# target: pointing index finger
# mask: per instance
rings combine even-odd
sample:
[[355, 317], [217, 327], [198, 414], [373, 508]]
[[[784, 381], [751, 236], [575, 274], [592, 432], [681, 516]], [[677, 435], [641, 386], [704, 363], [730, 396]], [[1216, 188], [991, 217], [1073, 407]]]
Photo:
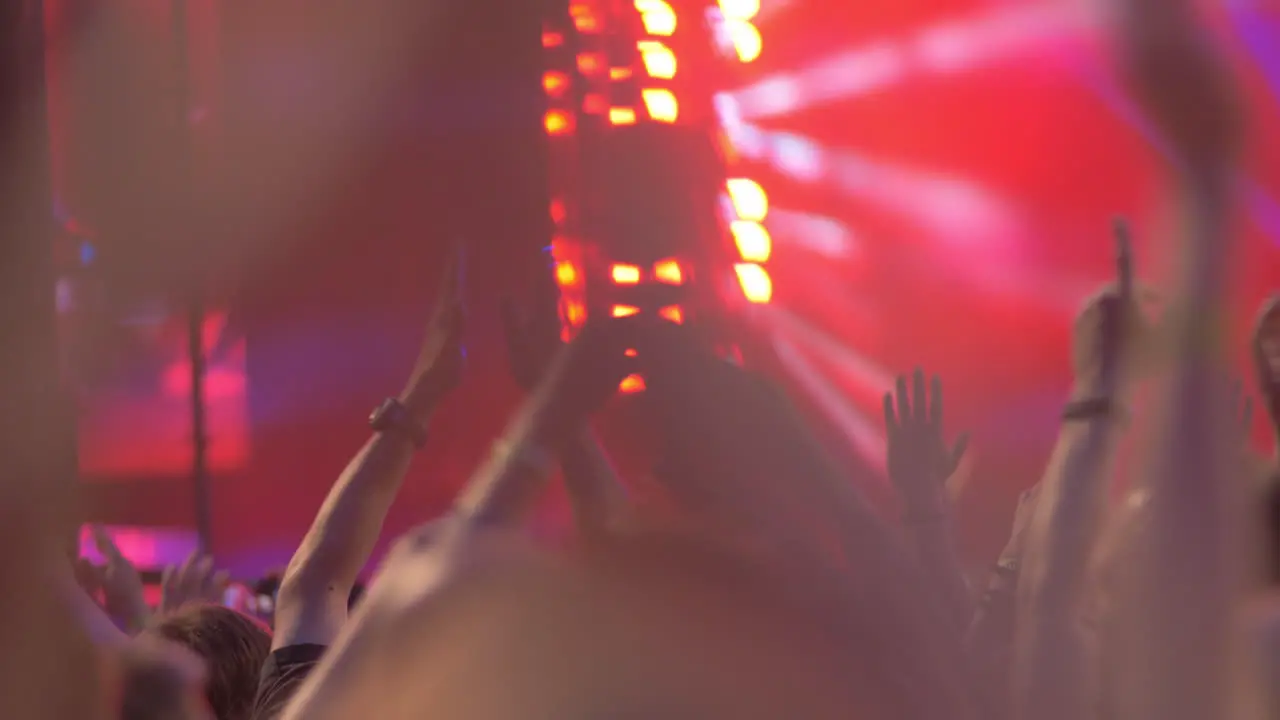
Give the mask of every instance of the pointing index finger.
[[1116, 218], [1113, 225], [1114, 230], [1118, 293], [1122, 299], [1129, 299], [1133, 297], [1133, 265], [1131, 233], [1127, 221], [1123, 218]]

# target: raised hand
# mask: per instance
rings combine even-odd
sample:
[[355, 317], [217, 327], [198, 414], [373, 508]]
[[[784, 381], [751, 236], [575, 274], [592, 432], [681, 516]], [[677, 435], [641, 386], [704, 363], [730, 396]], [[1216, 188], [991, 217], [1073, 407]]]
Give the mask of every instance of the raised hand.
[[1111, 397], [1140, 363], [1139, 359], [1146, 361], [1153, 347], [1154, 332], [1142, 315], [1135, 293], [1131, 236], [1126, 223], [1119, 219], [1114, 226], [1116, 281], [1088, 300], [1073, 324], [1072, 354], [1075, 392], [1079, 397]]
[[517, 303], [513, 298], [505, 298], [500, 307], [504, 333], [512, 376], [518, 385], [527, 392], [533, 391], [562, 347], [560, 336], [560, 326], [556, 308], [557, 292], [549, 278], [542, 278], [528, 304]]
[[1230, 75], [1211, 47], [1207, 34], [1199, 28], [1191, 0], [1126, 0], [1120, 3], [1120, 50], [1123, 68], [1149, 116], [1168, 139], [1188, 171], [1217, 173], [1228, 167], [1239, 143], [1243, 115], [1240, 102]]
[[628, 375], [636, 371], [637, 361], [625, 353], [634, 343], [638, 328], [650, 321], [638, 316], [618, 319], [606, 318], [590, 319], [572, 342], [561, 346], [540, 383], [539, 390], [556, 410], [573, 416], [564, 419], [580, 423], [603, 406], [606, 401], [616, 395], [619, 383]]
[[512, 526], [524, 519], [540, 497], [551, 469], [552, 452], [561, 448], [584, 426], [591, 414], [616, 394], [619, 382], [634, 370], [634, 360], [625, 353], [635, 340], [634, 328], [645, 321], [637, 317], [619, 319], [597, 318], [589, 320], [580, 333], [555, 358], [531, 395], [511, 422], [492, 459], [473, 475], [455, 503], [457, 513], [475, 525]]
[[124, 621], [130, 634], [141, 630], [151, 612], [145, 601], [142, 580], [136, 568], [123, 554], [103, 527], [94, 524], [91, 529], [96, 548], [104, 559], [104, 565], [98, 569], [97, 581], [103, 592], [107, 612], [113, 617]]
[[932, 378], [930, 391], [926, 391], [926, 380], [922, 370], [918, 369], [913, 373], [912, 390], [909, 394], [906, 377], [897, 378], [896, 393], [886, 393], [883, 400], [888, 445], [887, 458], [888, 475], [898, 491], [907, 516], [934, 516], [944, 514], [945, 483], [958, 467], [968, 446], [968, 434], [960, 434], [954, 445], [948, 446], [943, 432], [943, 396], [941, 382], [937, 377]]
[[213, 568], [213, 559], [208, 556], [202, 556], [196, 550], [179, 566], [167, 566], [162, 576], [162, 597], [160, 609], [162, 613], [170, 612], [188, 604], [211, 603], [216, 604], [221, 602], [223, 593], [230, 580], [225, 572], [215, 572]]
[[463, 297], [463, 285], [465, 274], [465, 250], [457, 246], [447, 266], [438, 296], [417, 361], [401, 400], [409, 408], [420, 413], [428, 413], [443, 397], [461, 383], [466, 359], [464, 342], [465, 320]]

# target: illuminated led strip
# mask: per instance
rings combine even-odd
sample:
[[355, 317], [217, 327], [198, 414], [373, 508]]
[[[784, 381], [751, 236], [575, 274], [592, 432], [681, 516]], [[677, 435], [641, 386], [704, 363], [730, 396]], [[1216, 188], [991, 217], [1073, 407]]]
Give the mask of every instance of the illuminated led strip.
[[[551, 146], [551, 217], [555, 230], [551, 247], [560, 294], [562, 337], [569, 341], [587, 320], [587, 283], [601, 281], [623, 286], [656, 283], [680, 286], [688, 281], [689, 269], [677, 258], [665, 258], [648, 267], [610, 261], [603, 267], [586, 250], [577, 206], [578, 142], [615, 127], [645, 123], [701, 125], [706, 119], [696, 102], [691, 121], [683, 117], [678, 88], [690, 80], [682, 74], [678, 49], [683, 47], [682, 20], [667, 0], [633, 0], [634, 15], [616, 12], [617, 5], [601, 0], [571, 0], [567, 14], [544, 28], [543, 43], [548, 59], [542, 84], [548, 100], [544, 125]], [[758, 183], [746, 177], [732, 177], [725, 185], [722, 212], [728, 233], [733, 237], [736, 255], [731, 264], [744, 296], [751, 303], [768, 303], [772, 296], [772, 284], [765, 266], [772, 252], [772, 241], [763, 223], [768, 211], [768, 197]], [[755, 61], [762, 49], [760, 35], [751, 21], [759, 10], [759, 0], [721, 0], [711, 16], [714, 42], [735, 64]], [[686, 320], [686, 310], [677, 304], [655, 310], [665, 320], [679, 324]], [[640, 307], [616, 303], [608, 309], [614, 317], [641, 313]], [[619, 386], [624, 393], [644, 390], [643, 377], [631, 376]], [[635, 42], [631, 60], [621, 60], [616, 51], [619, 40], [626, 47]]]
[[[765, 266], [772, 254], [772, 239], [764, 225], [769, 206], [767, 194], [758, 182], [748, 177], [732, 177], [727, 181], [723, 213], [733, 239], [739, 262], [733, 264], [736, 278], [745, 298], [751, 303], [764, 304], [771, 301], [773, 294], [772, 280]], [[716, 41], [723, 55], [743, 64], [755, 61], [763, 50], [762, 37], [753, 22], [760, 10], [760, 0], [718, 0], [718, 13], [713, 12], [710, 17]]]
[[542, 42], [547, 60], [542, 82], [547, 104], [543, 125], [550, 142], [549, 175], [550, 205], [548, 210], [553, 230], [550, 248], [555, 280], [560, 290], [559, 313], [562, 328], [561, 339], [568, 342], [586, 321], [585, 278], [581, 243], [577, 241], [579, 226], [579, 213], [575, 203], [578, 114], [576, 108], [580, 89], [574, 65], [575, 57], [568, 51], [575, 19], [564, 18], [564, 22], [543, 24]]
[[[581, 328], [588, 316], [586, 285], [590, 269], [581, 231], [580, 208], [576, 207], [577, 141], [581, 134], [644, 122], [671, 124], [680, 120], [680, 106], [673, 85], [679, 69], [676, 53], [669, 43], [680, 25], [675, 11], [666, 0], [634, 0], [634, 15], [619, 16], [606, 10], [617, 7], [604, 1], [571, 0], [567, 16], [543, 28], [543, 44], [548, 60], [543, 80], [548, 105], [543, 125], [551, 144], [551, 217], [554, 227], [551, 251], [555, 261], [555, 279], [559, 288], [562, 338], [568, 342]], [[647, 268], [616, 262], [607, 266], [608, 281], [621, 286], [648, 283], [683, 285], [687, 274], [678, 259], [668, 257]], [[625, 63], [611, 56], [609, 41], [623, 37], [636, 45]], [[678, 304], [658, 309], [658, 315], [672, 322], [683, 322], [685, 312]], [[636, 392], [645, 389], [641, 376], [630, 376], [619, 385], [622, 392]], [[615, 305], [610, 310], [616, 318], [640, 312], [638, 307]]]

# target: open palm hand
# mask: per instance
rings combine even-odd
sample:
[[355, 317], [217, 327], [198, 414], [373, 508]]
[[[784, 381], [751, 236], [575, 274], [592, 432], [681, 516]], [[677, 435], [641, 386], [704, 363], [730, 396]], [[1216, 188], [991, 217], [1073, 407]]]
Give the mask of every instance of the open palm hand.
[[927, 391], [924, 372], [918, 369], [914, 372], [911, 393], [905, 376], [897, 378], [896, 393], [886, 393], [883, 400], [887, 435], [887, 468], [890, 479], [897, 489], [907, 515], [934, 515], [943, 511], [945, 481], [955, 472], [967, 448], [968, 434], [960, 435], [954, 445], [948, 446], [943, 433], [943, 395], [940, 380], [934, 376]]

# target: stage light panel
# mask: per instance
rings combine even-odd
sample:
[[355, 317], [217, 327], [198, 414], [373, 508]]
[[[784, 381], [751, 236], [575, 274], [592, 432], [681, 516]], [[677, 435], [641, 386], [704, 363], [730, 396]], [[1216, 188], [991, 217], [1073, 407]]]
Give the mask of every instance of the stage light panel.
[[767, 262], [771, 255], [771, 238], [767, 230], [759, 223], [751, 221], [740, 220], [731, 223], [730, 228], [742, 260], [755, 263]]
[[761, 7], [760, 0], [719, 0], [719, 7], [724, 18], [743, 21], [749, 21], [755, 18], [759, 14]]
[[678, 101], [670, 90], [657, 88], [647, 88], [642, 90], [641, 94], [651, 119], [655, 121], [669, 124], [674, 122], [678, 119], [679, 111]]
[[746, 178], [732, 178], [727, 181], [726, 186], [736, 215], [739, 219], [755, 222], [762, 222], [768, 214], [768, 202], [767, 195], [761, 186], [753, 180]]
[[544, 118], [544, 128], [549, 135], [556, 136], [572, 133], [574, 124], [572, 115], [562, 110], [552, 110], [547, 112]]
[[559, 262], [556, 266], [556, 279], [558, 284], [562, 286], [574, 286], [580, 281], [580, 274], [576, 266], [570, 262]]
[[611, 278], [615, 284], [624, 285], [628, 285], [639, 284], [641, 277], [641, 272], [639, 267], [627, 264], [614, 264], [611, 269]]
[[610, 109], [609, 114], [609, 120], [612, 125], [631, 125], [636, 123], [637, 117], [634, 108], [624, 107], [615, 107]]
[[645, 390], [646, 385], [642, 376], [638, 374], [634, 374], [628, 376], [621, 381], [619, 388], [620, 392], [628, 394], [637, 393]]
[[654, 265], [654, 275], [656, 280], [661, 283], [671, 285], [680, 285], [684, 283], [683, 271], [677, 260], [670, 259], [660, 261]]
[[746, 299], [750, 302], [756, 304], [765, 304], [771, 302], [773, 291], [773, 287], [771, 279], [767, 271], [759, 265], [754, 263], [738, 263], [734, 268], [740, 286]]
[[727, 19], [724, 27], [733, 45], [738, 59], [743, 63], [751, 63], [761, 55], [763, 44], [762, 38], [758, 30], [752, 23], [741, 20]]
[[651, 77], [659, 79], [670, 79], [675, 77], [677, 70], [677, 64], [676, 57], [672, 50], [659, 41], [641, 41], [637, 44], [641, 54], [641, 58], [647, 72]]

